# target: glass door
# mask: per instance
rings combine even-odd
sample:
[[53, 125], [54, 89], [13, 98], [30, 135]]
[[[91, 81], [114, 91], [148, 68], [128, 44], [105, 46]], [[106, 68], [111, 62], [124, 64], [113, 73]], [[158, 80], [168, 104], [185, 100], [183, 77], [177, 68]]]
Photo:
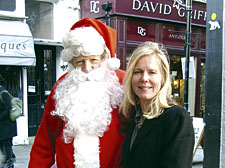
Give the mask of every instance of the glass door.
[[28, 131], [28, 135], [31, 136], [35, 136], [43, 116], [46, 101], [49, 94], [56, 80], [56, 75], [55, 62], [56, 48], [55, 46], [35, 45], [36, 60], [37, 58], [36, 67], [28, 67], [27, 71], [28, 75], [28, 127], [29, 127]]

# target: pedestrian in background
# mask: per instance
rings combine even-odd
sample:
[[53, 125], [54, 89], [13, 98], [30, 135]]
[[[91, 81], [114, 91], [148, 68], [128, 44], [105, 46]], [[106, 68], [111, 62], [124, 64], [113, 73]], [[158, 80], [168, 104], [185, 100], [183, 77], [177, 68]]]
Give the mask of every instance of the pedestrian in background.
[[63, 44], [64, 48], [62, 52], [62, 59], [69, 64], [68, 72], [59, 79], [53, 88], [50, 95], [48, 97], [43, 118], [37, 133], [31, 150], [30, 157], [29, 168], [44, 168], [51, 167], [54, 163], [60, 168], [109, 168], [118, 167], [124, 136], [118, 131], [122, 125], [119, 120], [119, 106], [123, 97], [123, 90], [121, 85], [124, 75], [124, 71], [118, 69], [120, 65], [119, 60], [115, 58], [116, 42], [116, 31], [98, 20], [88, 18], [84, 18], [73, 25], [70, 30], [63, 39]]
[[131, 56], [127, 68], [124, 87], [124, 99], [121, 106], [122, 113], [130, 123], [125, 140], [123, 145], [121, 167], [126, 168], [191, 168], [194, 144], [194, 132], [192, 122], [188, 112], [182, 107], [174, 104], [171, 98], [171, 86], [170, 77], [169, 58], [165, 49], [157, 43], [151, 42], [145, 42], [136, 49]]
[[0, 144], [1, 152], [2, 152], [4, 156], [4, 160], [2, 162], [3, 166], [2, 164], [1, 168], [13, 168], [14, 166], [13, 161], [13, 157], [15, 157], [12, 147], [12, 140], [14, 136], [17, 136], [17, 126], [16, 121], [11, 121], [10, 116], [9, 118], [11, 107], [11, 99], [8, 93], [4, 91], [6, 91], [6, 90], [4, 86], [2, 86], [4, 83], [4, 81], [1, 81], [0, 86], [0, 128], [1, 132], [0, 135]]

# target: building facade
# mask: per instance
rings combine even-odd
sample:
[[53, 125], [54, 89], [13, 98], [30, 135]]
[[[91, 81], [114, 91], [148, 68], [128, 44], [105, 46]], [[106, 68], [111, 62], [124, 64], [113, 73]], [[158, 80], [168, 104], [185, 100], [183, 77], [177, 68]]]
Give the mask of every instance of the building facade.
[[13, 96], [18, 97], [22, 100], [23, 104], [23, 115], [17, 119], [17, 128], [18, 136], [14, 137], [13, 142], [15, 144], [28, 144], [28, 117], [27, 94], [27, 68], [36, 66], [36, 60], [34, 48], [34, 42], [33, 37], [30, 31], [29, 27], [26, 22], [25, 11], [25, 0], [20, 0], [19, 4], [17, 0], [10, 0], [8, 1], [0, 0], [0, 61], [0, 75], [1, 81], [4, 81], [6, 89], [10, 92]]
[[34, 45], [36, 56], [36, 67], [29, 67], [28, 72], [28, 81], [27, 85], [28, 89], [28, 136], [35, 136], [41, 121], [44, 111], [46, 101], [49, 94], [53, 86], [56, 81], [65, 71], [66, 67], [60, 58], [60, 54], [62, 50], [62, 37], [79, 18], [79, 5], [78, 1], [74, 0], [25, 0], [26, 10], [27, 22], [31, 30], [31, 32], [34, 38]]
[[[61, 38], [68, 31], [73, 24], [81, 18], [88, 17], [99, 19], [108, 24], [117, 30], [117, 56], [121, 61], [121, 69], [126, 69], [126, 65], [133, 50], [140, 44], [145, 41], [154, 41], [163, 44], [167, 49], [170, 57], [171, 69], [171, 77], [173, 88], [173, 98], [182, 106], [184, 99], [184, 88], [185, 54], [184, 50], [186, 25], [186, 9], [184, 4], [177, 0], [132, 0], [128, 1], [116, 0], [110, 0], [112, 6], [104, 10], [101, 6], [110, 2], [103, 0], [35, 0], [10, 0], [6, 2], [4, 0], [0, 0], [0, 20], [1, 24], [0, 31], [0, 78], [5, 78], [7, 85], [7, 89], [15, 96], [20, 97], [23, 101], [23, 111], [24, 115], [17, 120], [18, 132], [18, 136], [14, 138], [14, 144], [28, 144], [28, 136], [35, 136], [43, 115], [46, 100], [55, 81], [65, 72], [66, 66], [60, 59], [60, 55], [62, 48]], [[206, 13], [206, 3], [202, 1], [193, 1], [192, 22], [192, 38], [190, 63], [189, 96], [189, 106], [192, 116], [197, 116], [202, 117], [204, 112], [205, 43]], [[107, 14], [105, 10], [109, 10]]]
[[[89, 17], [98, 19], [110, 25], [117, 30], [117, 56], [121, 61], [121, 68], [125, 70], [127, 62], [133, 50], [141, 43], [145, 41], [152, 41], [162, 43], [167, 49], [170, 57], [172, 86], [173, 88], [172, 95], [174, 99], [178, 104], [183, 105], [184, 100], [185, 66], [185, 53], [184, 51], [185, 41], [186, 23], [187, 21], [185, 4], [181, 1], [175, 0], [129, 0], [131, 1], [113, 0], [109, 1], [105, 0], [100, 1], [98, 0], [81, 0], [81, 18]], [[188, 95], [189, 109], [192, 116], [202, 117], [204, 113], [204, 79], [205, 57], [206, 11], [206, 2], [198, 0], [192, 2], [192, 12], [191, 16], [192, 32], [191, 54], [189, 66], [189, 86]]]
[[20, 98], [23, 102], [23, 116], [17, 119], [18, 136], [13, 138], [13, 145], [30, 143], [29, 142], [28, 136], [35, 136], [43, 116], [46, 100], [52, 87], [58, 78], [65, 72], [66, 66], [60, 59], [60, 55], [62, 48], [62, 37], [80, 17], [79, 12], [79, 2], [76, 0], [14, 0], [0, 0], [0, 64], [0, 80], [4, 80], [6, 83], [6, 87], [12, 95]]

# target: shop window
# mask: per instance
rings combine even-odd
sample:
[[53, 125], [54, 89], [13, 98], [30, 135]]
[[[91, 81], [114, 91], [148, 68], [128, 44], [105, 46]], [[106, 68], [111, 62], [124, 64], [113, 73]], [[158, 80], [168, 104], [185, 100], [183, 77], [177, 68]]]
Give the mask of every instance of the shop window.
[[45, 94], [44, 92], [45, 98], [45, 103], [47, 100], [48, 95], [49, 95], [54, 83], [55, 83], [55, 79], [53, 74], [54, 74], [53, 57], [52, 50], [44, 50], [44, 84]]
[[[177, 25], [173, 25], [165, 24], [167, 25], [163, 25], [162, 43], [165, 45], [175, 46], [180, 47], [184, 47], [185, 43], [185, 37], [186, 27], [184, 26]], [[194, 29], [192, 29], [192, 33], [191, 40], [192, 41], [191, 48], [195, 48], [195, 41], [198, 40], [199, 36], [200, 35], [196, 35], [196, 30]]]
[[126, 59], [126, 65], [127, 65], [129, 61], [131, 56], [134, 49], [127, 49], [127, 53], [126, 56], [127, 54]]
[[205, 62], [202, 62], [201, 65], [201, 74], [200, 89], [200, 105], [199, 103], [200, 107], [200, 117], [204, 117], [205, 111]]
[[128, 18], [127, 23], [127, 40], [130, 41], [136, 41], [140, 42], [151, 41], [155, 41], [156, 28], [156, 24], [155, 22], [151, 22], [148, 20], [142, 19]]
[[21, 100], [23, 99], [23, 95], [22, 84], [23, 84], [22, 77], [22, 67], [18, 66], [0, 66], [0, 84], [4, 86], [9, 92], [9, 93], [15, 97], [17, 97], [21, 99]]
[[171, 55], [170, 58], [170, 64], [171, 74], [172, 92], [172, 97], [176, 103], [182, 106], [183, 105], [184, 97], [184, 90], [185, 80], [183, 79], [182, 70], [181, 61], [181, 57], [176, 55]]
[[13, 66], [0, 66], [0, 75], [6, 88], [12, 95], [17, 97], [22, 98], [22, 76], [21, 67]]
[[16, 7], [16, 0], [0, 0], [0, 10], [3, 11], [15, 11]]
[[27, 17], [28, 15], [27, 23], [29, 26], [31, 31], [34, 38], [47, 39], [53, 39], [53, 4], [49, 2], [36, 1], [26, 0], [25, 3], [25, 12]]
[[36, 104], [37, 102], [38, 101], [42, 103], [42, 106], [44, 106], [46, 102], [48, 96], [56, 80], [55, 73], [55, 66], [54, 61], [55, 63], [55, 56], [54, 58], [55, 52], [55, 47], [40, 46], [36, 45], [35, 47], [36, 53], [37, 56], [38, 54], [36, 65], [35, 67], [27, 67], [28, 87], [28, 96], [33, 98], [29, 99], [29, 104]]

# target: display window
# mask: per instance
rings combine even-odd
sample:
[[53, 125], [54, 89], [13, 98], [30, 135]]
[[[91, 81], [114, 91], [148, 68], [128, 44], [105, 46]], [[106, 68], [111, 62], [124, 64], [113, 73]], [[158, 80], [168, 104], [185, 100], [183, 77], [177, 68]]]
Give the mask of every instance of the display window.
[[12, 96], [20, 98], [22, 101], [23, 99], [23, 84], [22, 71], [22, 67], [18, 66], [0, 66], [0, 85], [4, 86], [6, 89]]
[[183, 105], [184, 97], [184, 91], [185, 81], [183, 77], [182, 68], [182, 57], [177, 55], [171, 55], [170, 58], [170, 72], [172, 88], [172, 97], [176, 103], [182, 106]]
[[17, 97], [22, 98], [22, 83], [23, 85], [22, 78], [22, 68], [18, 66], [0, 66], [0, 79], [1, 83], [13, 96]]
[[16, 9], [16, 0], [6, 0], [8, 1], [4, 0], [0, 0], [0, 11], [15, 11]]
[[200, 108], [200, 117], [204, 117], [205, 111], [205, 62], [201, 62], [201, 70], [200, 74], [201, 73], [200, 88], [200, 104], [199, 102]]

